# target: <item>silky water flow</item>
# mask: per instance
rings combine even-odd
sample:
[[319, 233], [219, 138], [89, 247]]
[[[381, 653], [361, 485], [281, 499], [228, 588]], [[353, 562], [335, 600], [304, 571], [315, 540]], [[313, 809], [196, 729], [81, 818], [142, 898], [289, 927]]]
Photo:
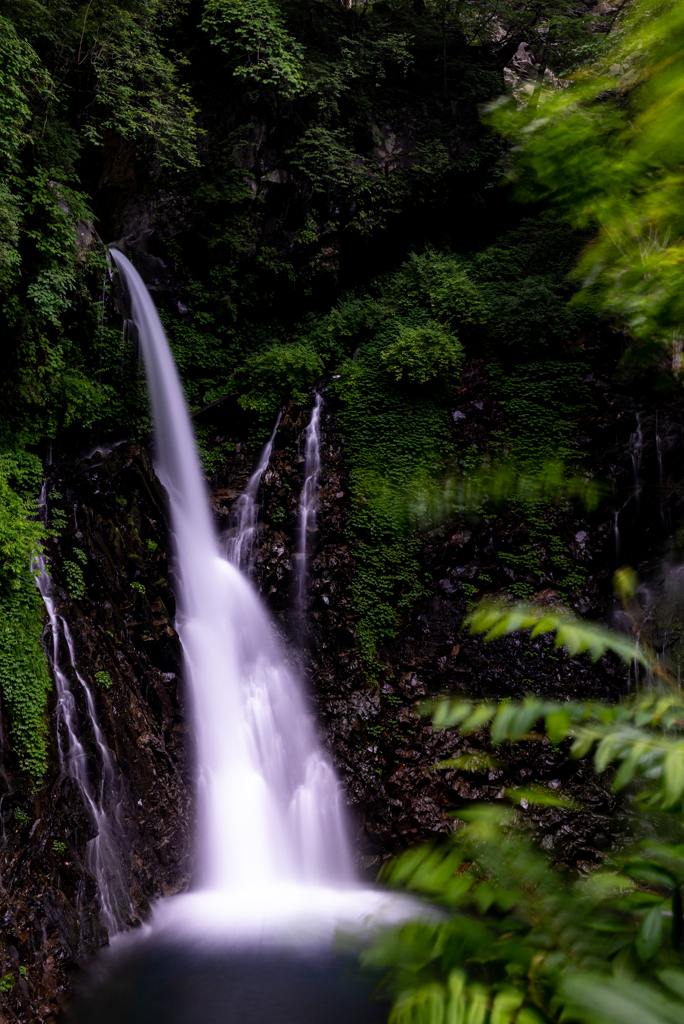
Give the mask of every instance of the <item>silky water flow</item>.
[[[178, 630], [184, 651], [185, 678], [192, 711], [196, 754], [198, 825], [195, 878], [190, 891], [158, 901], [143, 929], [118, 939], [112, 952], [92, 961], [70, 1013], [77, 1024], [270, 1024], [363, 1024], [385, 1020], [386, 1011], [370, 998], [369, 982], [359, 976], [355, 957], [333, 953], [333, 936], [341, 929], [349, 942], [361, 942], [379, 926], [417, 915], [415, 903], [360, 884], [353, 867], [341, 791], [333, 770], [318, 741], [300, 682], [288, 665], [266, 611], [252, 585], [234, 564], [222, 557], [180, 382], [159, 317], [141, 278], [123, 254], [111, 252], [125, 287], [143, 352], [155, 428], [156, 470], [168, 494], [171, 519]], [[253, 501], [271, 449], [268, 445], [253, 477]], [[255, 510], [249, 510], [249, 530], [256, 527]]]
[[279, 411], [271, 436], [262, 450], [257, 466], [249, 479], [245, 490], [238, 500], [235, 530], [227, 543], [228, 557], [229, 561], [249, 576], [253, 571], [255, 540], [258, 522], [258, 510], [257, 499], [262, 477], [268, 467], [276, 435], [283, 414]]
[[[52, 641], [48, 654], [57, 693], [56, 709], [58, 754], [61, 771], [75, 782], [96, 835], [86, 843], [86, 864], [96, 883], [100, 918], [110, 938], [125, 928], [132, 911], [132, 907], [121, 856], [122, 841], [117, 816], [119, 781], [112, 758], [99, 724], [92, 692], [77, 667], [74, 641], [67, 623], [56, 611], [48, 568], [42, 555], [35, 560], [33, 571], [47, 612]], [[60, 653], [61, 638], [65, 644], [72, 676], [80, 686], [85, 706], [85, 712], [97, 761], [92, 772], [82, 737], [82, 728], [76, 699]], [[45, 509], [45, 488], [44, 484], [39, 505], [41, 511]]]
[[304, 437], [305, 477], [299, 504], [299, 528], [298, 549], [296, 555], [297, 587], [297, 595], [298, 609], [302, 612], [306, 586], [307, 566], [307, 542], [310, 527], [314, 524], [316, 513], [316, 500], [321, 462], [320, 455], [320, 421], [323, 400], [321, 394], [317, 393], [309, 424], [306, 429]]

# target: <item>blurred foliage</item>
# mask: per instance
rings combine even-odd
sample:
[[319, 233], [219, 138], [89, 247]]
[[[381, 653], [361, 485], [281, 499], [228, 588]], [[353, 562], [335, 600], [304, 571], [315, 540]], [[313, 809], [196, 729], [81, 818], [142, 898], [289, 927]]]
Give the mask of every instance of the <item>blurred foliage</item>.
[[578, 263], [576, 274], [585, 285], [577, 305], [606, 309], [626, 323], [635, 338], [645, 341], [656, 339], [670, 352], [672, 372], [679, 373], [684, 313], [681, 271], [684, 192], [682, 125], [684, 117], [684, 8], [666, 0], [634, 0], [623, 8], [614, 30], [604, 39], [594, 63], [579, 70], [565, 88], [543, 90], [538, 105], [520, 104], [510, 97], [500, 101], [490, 115], [493, 123], [516, 142], [514, 169], [522, 198], [550, 198], [574, 226], [598, 232]]
[[[629, 793], [628, 807], [638, 839], [586, 877], [554, 867], [525, 835], [523, 813], [501, 804], [480, 805], [458, 813], [460, 826], [448, 844], [411, 849], [383, 869], [382, 880], [439, 905], [441, 912], [384, 932], [364, 956], [366, 963], [386, 970], [385, 986], [394, 999], [391, 1024], [444, 1024], [453, 1020], [529, 1024], [562, 1020], [585, 1024], [634, 1024], [645, 1021], [673, 1024], [684, 1014], [684, 970], [682, 965], [684, 858], [684, 741], [680, 733], [684, 710], [681, 692], [654, 654], [620, 635], [549, 609], [483, 606], [471, 615], [471, 629], [488, 632], [489, 640], [514, 630], [557, 631], [557, 642], [576, 655], [587, 649], [597, 658], [609, 649], [628, 662], [636, 656], [673, 685], [669, 695], [652, 685], [615, 706], [592, 702], [558, 702], [529, 697], [521, 702], [478, 703], [461, 699], [440, 701], [430, 707], [434, 728], [457, 728], [462, 736], [488, 728], [491, 745], [572, 741], [571, 757], [592, 757], [597, 773], [608, 773], [612, 791]], [[537, 786], [507, 791], [507, 801], [525, 810], [530, 804], [571, 806], [562, 793]], [[435, 767], [483, 771], [483, 756], [451, 760]]]
[[473, 633], [486, 633], [485, 639], [490, 640], [521, 630], [531, 629], [530, 638], [550, 631], [556, 634], [555, 647], [566, 647], [571, 656], [588, 651], [595, 662], [607, 651], [611, 650], [626, 661], [635, 660], [648, 668], [653, 668], [656, 663], [647, 650], [641, 650], [636, 644], [619, 634], [579, 619], [564, 611], [521, 604], [510, 606], [498, 603], [484, 602], [466, 617], [465, 622]]
[[462, 511], [470, 509], [477, 510], [485, 504], [495, 506], [511, 501], [524, 505], [555, 504], [574, 500], [589, 511], [593, 511], [605, 493], [605, 485], [585, 476], [569, 476], [565, 462], [550, 461], [543, 464], [537, 473], [522, 473], [513, 462], [492, 467], [484, 466], [459, 476], [449, 476], [433, 485], [422, 484], [416, 491], [413, 501], [416, 515], [424, 528], [432, 528], [452, 518], [455, 507]]

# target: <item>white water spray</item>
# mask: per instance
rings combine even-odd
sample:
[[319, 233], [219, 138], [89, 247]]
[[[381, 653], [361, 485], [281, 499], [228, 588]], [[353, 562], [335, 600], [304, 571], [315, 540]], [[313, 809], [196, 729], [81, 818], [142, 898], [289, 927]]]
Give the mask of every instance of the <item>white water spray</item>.
[[253, 569], [254, 545], [257, 527], [258, 510], [256, 501], [262, 477], [269, 463], [273, 446], [282, 415], [279, 411], [271, 436], [262, 451], [256, 469], [248, 481], [247, 486], [237, 503], [237, 526], [235, 534], [228, 543], [228, 558], [237, 568], [250, 575]]
[[115, 250], [111, 253], [127, 288], [144, 356], [155, 428], [157, 472], [169, 495], [175, 563], [178, 631], [182, 641], [196, 733], [199, 815], [197, 891], [161, 902], [152, 925], [158, 932], [193, 933], [199, 939], [226, 938], [262, 940], [297, 931], [297, 942], [314, 932], [328, 936], [340, 920], [355, 924], [381, 912], [386, 920], [408, 916], [406, 904], [355, 884], [338, 782], [316, 739], [299, 683], [287, 666], [267, 614], [255, 592], [239, 570], [221, 557], [179, 378], [156, 309], [139, 275], [125, 257]]
[[[114, 765], [99, 724], [92, 692], [76, 667], [75, 645], [66, 621], [56, 613], [50, 580], [43, 557], [39, 555], [33, 566], [37, 585], [45, 605], [51, 629], [52, 641], [48, 656], [57, 692], [56, 708], [58, 753], [61, 770], [74, 780], [80, 792], [84, 805], [97, 833], [86, 845], [86, 864], [96, 881], [102, 921], [110, 937], [125, 928], [132, 906], [116, 837], [117, 826], [114, 803], [118, 786]], [[89, 775], [88, 757], [80, 736], [77, 705], [68, 677], [62, 667], [60, 656], [60, 635], [64, 638], [72, 671], [84, 693], [88, 718], [92, 732], [98, 761], [97, 786], [93, 787]], [[44, 486], [40, 504], [45, 505]]]

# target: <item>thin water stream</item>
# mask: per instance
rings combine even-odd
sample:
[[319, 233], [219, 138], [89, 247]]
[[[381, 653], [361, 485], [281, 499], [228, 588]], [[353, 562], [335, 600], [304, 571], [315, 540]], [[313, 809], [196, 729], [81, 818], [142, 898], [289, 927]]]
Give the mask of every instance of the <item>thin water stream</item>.
[[245, 490], [238, 500], [235, 532], [228, 543], [228, 558], [231, 563], [248, 575], [252, 575], [254, 558], [254, 543], [256, 534], [258, 514], [257, 497], [262, 477], [268, 466], [277, 432], [283, 412], [279, 412], [271, 435], [260, 456], [256, 469], [249, 479]]
[[296, 556], [297, 580], [297, 594], [298, 604], [301, 612], [306, 588], [307, 556], [307, 543], [309, 531], [315, 520], [318, 479], [321, 467], [320, 448], [320, 422], [323, 400], [321, 394], [316, 394], [315, 401], [310, 420], [305, 432], [304, 440], [305, 452], [305, 478], [299, 504], [299, 529], [298, 548]]
[[[110, 937], [126, 928], [132, 908], [126, 875], [122, 861], [116, 806], [119, 785], [116, 770], [99, 723], [92, 692], [77, 668], [75, 646], [67, 622], [56, 611], [48, 568], [43, 556], [38, 556], [34, 566], [35, 578], [47, 612], [51, 634], [51, 644], [47, 652], [57, 692], [56, 712], [58, 757], [62, 772], [75, 782], [96, 833], [86, 844], [87, 867], [96, 881], [101, 920]], [[77, 704], [61, 655], [61, 639], [66, 647], [70, 670], [83, 692], [89, 726], [96, 755], [95, 771], [96, 785], [91, 781], [90, 760], [82, 739], [82, 732]], [[39, 504], [45, 507], [45, 486]]]

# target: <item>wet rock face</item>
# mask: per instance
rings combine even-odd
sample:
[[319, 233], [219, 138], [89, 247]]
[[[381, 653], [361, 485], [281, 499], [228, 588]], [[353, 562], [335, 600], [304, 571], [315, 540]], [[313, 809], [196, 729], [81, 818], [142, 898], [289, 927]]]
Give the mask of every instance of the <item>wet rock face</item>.
[[[493, 516], [456, 520], [424, 536], [421, 567], [431, 583], [431, 595], [405, 614], [397, 638], [378, 653], [381, 669], [372, 681], [357, 644], [352, 588], [355, 575], [355, 542], [349, 530], [350, 484], [340, 412], [328, 394], [322, 412], [318, 518], [309, 533], [305, 604], [297, 605], [295, 581], [298, 505], [304, 478], [304, 435], [311, 409], [287, 408], [259, 492], [259, 524], [255, 545], [255, 581], [272, 612], [287, 655], [307, 682], [312, 710], [347, 794], [360, 866], [372, 878], [385, 858], [412, 844], [448, 834], [459, 826], [458, 813], [476, 800], [501, 798], [507, 788], [539, 782], [582, 805], [584, 810], [526, 808], [525, 813], [542, 846], [562, 863], [586, 871], [613, 847], [622, 828], [619, 808], [585, 763], [571, 761], [545, 741], [491, 752], [480, 732], [461, 739], [451, 732], [437, 732], [417, 713], [422, 700], [447, 691], [478, 697], [518, 697], [530, 692], [557, 698], [616, 698], [624, 685], [624, 670], [608, 658], [593, 666], [584, 657], [571, 661], [548, 640], [512, 636], [488, 645], [460, 629], [474, 591], [496, 593], [515, 583], [536, 587], [537, 600], [555, 602], [562, 584], [547, 548], [540, 546], [540, 574], [498, 556], [519, 551], [529, 538], [524, 521], [510, 507]], [[79, 734], [95, 791], [100, 778], [97, 745], [80, 675], [92, 693], [97, 719], [114, 762], [116, 781], [106, 803], [115, 809], [117, 842], [131, 897], [130, 925], [145, 917], [150, 900], [184, 889], [191, 877], [194, 824], [192, 762], [169, 564], [169, 546], [164, 495], [145, 447], [123, 445], [51, 471], [47, 489], [48, 517], [57, 537], [48, 544], [53, 599], [73, 638], [75, 670], [62, 635], [59, 660], [73, 690]], [[10, 991], [0, 991], [0, 1012], [6, 1021], [42, 1022], [53, 1018], [77, 961], [106, 941], [87, 845], [96, 832], [80, 791], [59, 756], [56, 689], [50, 703], [50, 766], [37, 793], [15, 768], [11, 748], [4, 751], [5, 782], [0, 807], [6, 840], [0, 855], [3, 972], [16, 982]], [[667, 530], [647, 536], [638, 524], [657, 520], [658, 507], [681, 458], [680, 407], [658, 414], [596, 381], [592, 408], [578, 428], [597, 474], [622, 481], [617, 493], [625, 551], [634, 564], [655, 554]], [[584, 574], [569, 598], [579, 612], [598, 618], [611, 614], [611, 573], [614, 563], [614, 504], [588, 515], [568, 507], [553, 512], [553, 533]], [[502, 427], [503, 413], [490, 394], [484, 364], [471, 360], [452, 417], [455, 446], [464, 452]], [[240, 438], [219, 436], [219, 443], [233, 441], [234, 451], [210, 480], [210, 497], [219, 533], [227, 543], [236, 524], [237, 502], [259, 457], [259, 447]], [[478, 771], [436, 763], [469, 755], [482, 758]], [[660, 506], [665, 521], [680, 514], [675, 498]], [[640, 412], [641, 448], [634, 436]]]
[[[190, 878], [194, 811], [178, 638], [174, 626], [174, 599], [168, 580], [167, 533], [163, 493], [145, 448], [121, 446], [51, 473], [47, 487], [49, 518], [53, 525], [63, 524], [59, 537], [47, 546], [56, 613], [66, 619], [73, 641], [76, 669], [93, 696], [96, 716], [115, 765], [115, 793], [99, 794], [101, 768], [85, 691], [71, 664], [63, 636], [60, 643], [60, 663], [75, 699], [75, 718], [94, 795], [110, 810], [120, 861], [131, 896], [130, 924], [134, 926], [146, 916], [151, 900], [183, 889]], [[0, 858], [4, 969], [15, 978], [15, 987], [1, 995], [3, 1020], [37, 1022], [52, 1019], [76, 962], [107, 941], [86, 843], [98, 832], [65, 762], [66, 737], [58, 725], [55, 688], [50, 699], [50, 760], [48, 773], [36, 793], [14, 768], [11, 750], [5, 750], [6, 790], [1, 804], [6, 840]], [[81, 593], [73, 567], [80, 566], [86, 594]], [[45, 646], [51, 651], [52, 639], [47, 625]]]
[[[284, 416], [260, 493], [261, 506], [254, 580], [274, 613], [289, 650], [305, 674], [324, 738], [345, 788], [355, 826], [360, 863], [373, 875], [384, 858], [414, 843], [447, 834], [458, 826], [458, 812], [474, 800], [502, 798], [506, 788], [539, 782], [580, 804], [585, 810], [525, 808], [525, 814], [542, 846], [562, 863], [587, 871], [619, 842], [624, 825], [619, 807], [586, 763], [572, 761], [545, 741], [514, 748], [503, 746], [490, 761], [486, 737], [478, 733], [462, 739], [450, 732], [437, 732], [416, 712], [424, 699], [446, 692], [479, 698], [520, 698], [530, 692], [553, 699], [618, 699], [627, 681], [624, 667], [609, 656], [593, 666], [586, 655], [572, 660], [549, 639], [516, 635], [488, 644], [462, 630], [463, 620], [474, 594], [501, 593], [518, 583], [539, 601], [552, 604], [562, 597], [581, 615], [610, 621], [617, 619], [611, 576], [616, 564], [614, 514], [622, 508], [623, 540], [619, 558], [647, 568], [661, 551], [672, 521], [682, 514], [668, 479], [674, 479], [681, 460], [681, 404], [677, 399], [659, 410], [593, 375], [587, 380], [591, 401], [573, 439], [599, 480], [617, 480], [615, 498], [591, 512], [567, 505], [551, 510], [549, 542], [536, 542], [538, 572], [504, 556], [519, 553], [530, 542], [529, 524], [509, 505], [490, 517], [480, 515], [447, 524], [424, 536], [422, 563], [433, 593], [404, 616], [397, 639], [378, 653], [383, 667], [377, 682], [371, 682], [355, 638], [356, 614], [350, 594], [355, 574], [354, 541], [346, 528], [351, 496], [340, 412], [328, 395], [321, 420], [322, 465], [316, 525], [309, 538], [306, 616], [297, 616], [293, 602], [297, 504], [304, 478], [303, 435], [311, 411], [291, 409]], [[455, 447], [463, 452], [482, 444], [504, 425], [504, 412], [491, 395], [483, 360], [468, 362], [452, 419]], [[212, 481], [218, 528], [230, 534], [236, 501], [259, 455], [257, 451], [238, 444], [236, 453]], [[483, 755], [482, 771], [469, 772], [453, 767], [434, 771], [436, 762], [474, 754]]]
[[[339, 411], [328, 397], [321, 420], [322, 465], [316, 526], [309, 536], [307, 613], [298, 616], [293, 598], [298, 499], [304, 479], [303, 435], [311, 411], [290, 409], [285, 413], [260, 492], [260, 524], [256, 543], [255, 580], [274, 614], [291, 655], [305, 674], [324, 737], [344, 785], [355, 825], [360, 861], [372, 876], [384, 858], [411, 844], [451, 832], [459, 809], [476, 800], [502, 797], [506, 788], [541, 781], [590, 808], [590, 814], [566, 810], [526, 811], [543, 845], [566, 863], [585, 869], [600, 861], [615, 839], [617, 806], [586, 765], [574, 762], [545, 742], [529, 747], [503, 750], [480, 772], [432, 769], [437, 762], [475, 753], [489, 754], [485, 737], [477, 733], [465, 739], [435, 730], [416, 712], [423, 699], [448, 691], [476, 697], [520, 697], [531, 691], [552, 698], [616, 698], [623, 685], [623, 669], [608, 657], [595, 667], [585, 658], [571, 660], [546, 637], [533, 642], [517, 635], [489, 644], [460, 630], [473, 592], [500, 591], [512, 582], [499, 553], [518, 549], [527, 536], [521, 519], [511, 512], [489, 519], [481, 517], [441, 528], [424, 537], [422, 567], [432, 582], [432, 596], [405, 614], [397, 639], [380, 651], [381, 677], [372, 682], [355, 639], [356, 614], [351, 594], [355, 572], [354, 541], [346, 528], [351, 495]], [[570, 508], [557, 513], [554, 527], [573, 559], [584, 566], [583, 587], [572, 596], [577, 610], [599, 617], [610, 611], [610, 568], [606, 566], [606, 512], [583, 518]], [[466, 372], [458, 405], [466, 413], [454, 419], [455, 440], [466, 448], [502, 425], [502, 411], [490, 396], [483, 364], [477, 361]], [[256, 461], [259, 452], [238, 444], [235, 455], [212, 480], [214, 506], [220, 528], [228, 538], [235, 523], [235, 503]], [[554, 602], [560, 593], [553, 585], [540, 585], [536, 599]], [[524, 569], [513, 577], [526, 582]]]

